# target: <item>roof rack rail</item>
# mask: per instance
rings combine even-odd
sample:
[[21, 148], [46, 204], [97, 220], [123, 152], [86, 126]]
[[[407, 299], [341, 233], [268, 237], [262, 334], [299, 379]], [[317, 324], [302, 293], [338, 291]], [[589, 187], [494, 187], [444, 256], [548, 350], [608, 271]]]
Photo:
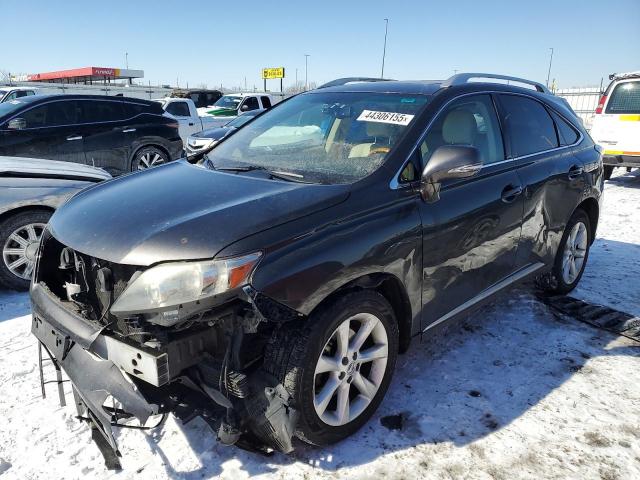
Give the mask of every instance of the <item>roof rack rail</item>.
[[349, 83], [372, 82], [389, 81], [390, 79], [377, 78], [371, 77], [344, 77], [346, 78], [341, 78], [333, 80], [322, 85], [318, 87], [318, 89], [331, 87], [345, 85]]
[[484, 73], [461, 73], [452, 76], [442, 83], [442, 87], [448, 87], [456, 85], [462, 85], [468, 83], [472, 79], [497, 79], [516, 82], [534, 86], [537, 91], [543, 93], [551, 94], [548, 88], [541, 83], [517, 77], [496, 74]]

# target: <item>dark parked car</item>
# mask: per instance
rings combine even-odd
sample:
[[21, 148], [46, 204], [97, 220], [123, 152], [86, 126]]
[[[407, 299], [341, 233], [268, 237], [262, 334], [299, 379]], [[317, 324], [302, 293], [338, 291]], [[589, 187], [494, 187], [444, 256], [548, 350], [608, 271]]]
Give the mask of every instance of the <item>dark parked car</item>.
[[132, 98], [83, 95], [26, 96], [0, 104], [0, 155], [39, 158], [87, 164], [103, 168], [114, 175], [151, 167], [180, 158], [182, 150], [177, 121], [164, 114], [161, 105], [155, 102]]
[[188, 98], [192, 100], [197, 108], [202, 108], [211, 106], [224, 95], [218, 90], [196, 89], [175, 89], [171, 92], [170, 97], [177, 98]]
[[35, 263], [35, 259], [40, 238], [46, 224], [56, 208], [82, 189], [103, 180], [112, 178], [107, 172], [101, 169], [88, 166], [56, 161], [22, 158], [0, 157], [0, 247], [2, 251], [2, 260], [0, 264], [0, 285], [14, 289], [28, 289]]
[[537, 83], [505, 76], [493, 83], [488, 74], [461, 74], [442, 82], [374, 82], [345, 84], [311, 91], [284, 101], [221, 141], [208, 155], [207, 169], [182, 161], [101, 185], [78, 195], [55, 213], [43, 238], [37, 271], [32, 284], [33, 332], [73, 381], [80, 416], [93, 422], [111, 466], [116, 465], [112, 410], [102, 407], [110, 393], [117, 401], [120, 419], [130, 414], [145, 422], [152, 415], [172, 411], [185, 420], [201, 414], [218, 432], [219, 440], [252, 448], [291, 451], [293, 434], [316, 446], [335, 442], [355, 432], [372, 416], [388, 388], [398, 353], [408, 349], [411, 338], [468, 312], [517, 282], [537, 277], [540, 285], [559, 294], [572, 290], [581, 278], [598, 222], [603, 182], [602, 155], [567, 104]]
[[197, 158], [213, 148], [221, 139], [234, 132], [239, 128], [247, 123], [265, 110], [259, 109], [246, 112], [240, 115], [221, 127], [203, 130], [188, 137], [185, 147], [185, 154], [188, 159]]

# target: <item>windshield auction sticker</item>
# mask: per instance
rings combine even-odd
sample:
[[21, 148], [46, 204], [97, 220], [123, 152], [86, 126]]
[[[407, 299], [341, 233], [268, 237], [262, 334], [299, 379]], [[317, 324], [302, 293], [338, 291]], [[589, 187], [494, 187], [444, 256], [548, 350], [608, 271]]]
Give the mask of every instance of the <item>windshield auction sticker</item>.
[[363, 121], [383, 123], [399, 125], [405, 126], [409, 124], [414, 117], [414, 115], [390, 112], [363, 110], [359, 117], [356, 119], [359, 121]]

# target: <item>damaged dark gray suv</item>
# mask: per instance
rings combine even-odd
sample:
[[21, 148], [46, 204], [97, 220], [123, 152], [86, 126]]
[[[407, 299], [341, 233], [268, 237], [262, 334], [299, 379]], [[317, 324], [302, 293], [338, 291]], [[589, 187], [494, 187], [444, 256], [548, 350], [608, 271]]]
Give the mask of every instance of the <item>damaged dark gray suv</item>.
[[112, 428], [170, 412], [185, 422], [199, 415], [211, 425], [222, 442], [260, 451], [292, 451], [292, 436], [317, 445], [333, 443], [355, 432], [372, 416], [387, 390], [399, 352], [406, 350], [412, 337], [468, 312], [516, 282], [536, 278], [541, 286], [559, 293], [571, 291], [581, 278], [598, 223], [603, 181], [601, 154], [567, 104], [533, 81], [485, 74], [459, 74], [443, 82], [341, 82], [285, 100], [218, 144], [198, 166], [181, 161], [111, 181], [82, 192], [55, 213], [43, 235], [32, 285], [33, 331], [43, 351], [70, 377], [80, 418], [87, 420], [109, 467], [120, 466]]

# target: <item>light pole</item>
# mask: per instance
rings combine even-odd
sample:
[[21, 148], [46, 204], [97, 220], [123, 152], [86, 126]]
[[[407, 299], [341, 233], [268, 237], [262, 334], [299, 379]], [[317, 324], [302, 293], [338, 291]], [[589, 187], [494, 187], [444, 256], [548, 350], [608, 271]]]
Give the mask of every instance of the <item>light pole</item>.
[[295, 71], [295, 90], [297, 93], [298, 83], [298, 68], [296, 68]]
[[128, 52], [125, 52], [125, 59], [126, 69], [128, 69]]
[[550, 71], [551, 71], [552, 63], [553, 58], [554, 48], [550, 48], [551, 53], [550, 54], [549, 66], [548, 70], [548, 74], [546, 82], [546, 86], [549, 87]]
[[308, 89], [308, 57], [311, 55], [307, 54], [304, 54], [305, 58], [305, 91], [309, 90]]
[[382, 63], [381, 74], [381, 78], [384, 78], [384, 70], [386, 51], [387, 35], [388, 29], [388, 25], [389, 19], [385, 17], [385, 32], [383, 50]]

